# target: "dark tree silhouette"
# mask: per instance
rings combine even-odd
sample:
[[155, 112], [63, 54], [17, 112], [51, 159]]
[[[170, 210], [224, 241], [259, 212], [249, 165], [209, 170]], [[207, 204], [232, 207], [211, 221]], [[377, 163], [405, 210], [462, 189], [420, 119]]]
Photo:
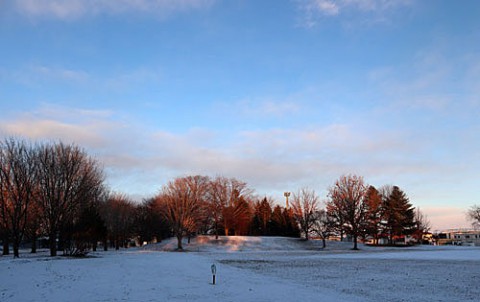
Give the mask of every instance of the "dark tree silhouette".
[[42, 224], [49, 237], [50, 255], [57, 256], [57, 237], [62, 227], [66, 225], [73, 220], [74, 216], [78, 215], [82, 203], [86, 203], [96, 198], [98, 190], [103, 184], [104, 177], [98, 163], [76, 145], [68, 145], [61, 143], [54, 144], [44, 144], [39, 147], [37, 155], [38, 169], [38, 196], [37, 201], [42, 214], [43, 219]]
[[368, 235], [372, 236], [373, 240], [373, 244], [378, 244], [378, 240], [382, 229], [382, 197], [378, 190], [373, 186], [369, 186], [366, 193], [365, 200], [367, 208], [367, 216], [366, 231]]
[[[133, 230], [134, 226], [135, 211], [135, 207], [133, 203], [125, 194], [117, 193], [111, 193], [105, 203], [101, 207], [101, 215], [105, 222], [107, 229], [108, 237], [111, 245], [117, 250], [121, 247], [128, 247], [128, 239], [134, 234]], [[107, 246], [107, 242], [105, 242], [103, 247]]]
[[34, 199], [34, 195], [36, 186], [35, 179], [37, 168], [35, 157], [34, 148], [27, 142], [10, 138], [0, 143], [0, 215], [1, 223], [4, 234], [8, 235], [12, 242], [13, 246], [14, 257], [19, 257], [19, 247], [24, 237], [27, 226], [29, 208]]
[[390, 194], [383, 197], [383, 222], [385, 230], [389, 237], [390, 244], [393, 244], [396, 236], [408, 235], [414, 232], [415, 223], [414, 219], [415, 217], [414, 208], [410, 203], [408, 198], [404, 192], [397, 186], [393, 186], [390, 190], [385, 190], [385, 192], [390, 192]]
[[348, 175], [340, 177], [336, 182], [334, 186], [329, 189], [329, 194], [330, 200], [327, 204], [327, 208], [332, 217], [338, 217], [340, 220], [347, 234], [351, 235], [353, 239], [354, 245], [353, 249], [358, 250], [357, 242], [359, 237], [363, 235], [365, 231], [366, 218], [367, 212], [367, 206], [365, 201], [366, 189], [363, 178], [355, 175]]

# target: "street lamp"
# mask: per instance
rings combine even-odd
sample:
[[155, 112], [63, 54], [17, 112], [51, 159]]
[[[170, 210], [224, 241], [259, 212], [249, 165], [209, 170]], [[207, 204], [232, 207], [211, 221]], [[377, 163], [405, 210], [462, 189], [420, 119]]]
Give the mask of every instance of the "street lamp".
[[286, 197], [286, 209], [290, 208], [289, 207], [289, 204], [288, 199], [291, 193], [289, 192], [284, 192], [284, 196]]

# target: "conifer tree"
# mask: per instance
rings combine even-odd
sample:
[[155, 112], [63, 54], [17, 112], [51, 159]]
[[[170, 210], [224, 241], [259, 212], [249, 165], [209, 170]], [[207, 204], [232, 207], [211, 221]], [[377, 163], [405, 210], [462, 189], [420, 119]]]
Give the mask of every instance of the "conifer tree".
[[414, 221], [415, 214], [414, 212], [415, 208], [411, 205], [407, 196], [398, 186], [393, 186], [391, 192], [388, 196], [384, 196], [383, 205], [383, 224], [388, 235], [390, 244], [394, 244], [394, 237], [398, 236], [407, 235], [413, 233], [415, 224]]

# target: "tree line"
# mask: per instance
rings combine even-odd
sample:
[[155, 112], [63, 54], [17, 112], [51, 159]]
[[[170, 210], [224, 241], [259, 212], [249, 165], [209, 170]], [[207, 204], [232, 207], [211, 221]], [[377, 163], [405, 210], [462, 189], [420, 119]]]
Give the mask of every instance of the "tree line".
[[273, 202], [267, 198], [257, 201], [246, 183], [233, 178], [217, 177], [213, 179], [205, 176], [191, 176], [178, 178], [165, 185], [157, 196], [144, 200], [139, 204], [134, 202], [126, 195], [109, 191], [105, 184], [105, 177], [100, 164], [77, 145], [58, 142], [33, 143], [22, 139], [8, 138], [0, 143], [0, 238], [3, 244], [2, 255], [8, 255], [12, 246], [14, 257], [18, 257], [21, 244], [27, 241], [32, 242], [31, 251], [36, 253], [38, 238], [47, 240], [51, 256], [56, 256], [59, 250], [66, 255], [84, 255], [90, 250], [96, 250], [98, 243], [102, 243], [104, 249], [128, 247], [134, 238], [139, 244], [173, 236], [180, 238], [179, 245], [181, 249], [181, 237], [199, 234], [232, 235], [263, 235], [298, 236], [299, 231], [290, 213], [279, 206], [273, 207]]
[[298, 237], [300, 232], [291, 209], [287, 209], [280, 206], [273, 206], [273, 200], [266, 198], [260, 199], [254, 196], [253, 190], [248, 187], [246, 183], [233, 178], [228, 178], [221, 176], [213, 178], [197, 175], [176, 178], [163, 187], [160, 193], [154, 198], [165, 218], [169, 222], [172, 232], [177, 238], [177, 249], [182, 249], [182, 237], [191, 236], [199, 233], [215, 235], [216, 239], [220, 235], [252, 235], [275, 236], [287, 236]]
[[212, 177], [198, 175], [179, 177], [165, 184], [158, 194], [140, 203], [133, 202], [126, 195], [109, 191], [105, 184], [105, 178], [101, 164], [76, 145], [59, 142], [36, 143], [10, 137], [0, 143], [0, 238], [3, 243], [3, 254], [8, 255], [12, 245], [14, 257], [18, 257], [21, 244], [26, 241], [32, 242], [32, 252], [36, 251], [38, 238], [47, 240], [51, 256], [56, 256], [59, 249], [66, 255], [84, 255], [101, 243], [104, 249], [128, 247], [133, 239], [140, 244], [173, 236], [177, 238], [177, 248], [182, 250], [182, 239], [200, 234], [221, 235], [303, 236], [307, 241], [311, 236], [322, 238], [325, 246], [326, 238], [336, 236], [342, 239], [347, 235], [353, 239], [355, 249], [359, 238], [372, 238], [376, 244], [380, 238], [387, 238], [391, 244], [396, 238], [407, 235], [421, 236], [429, 227], [426, 217], [411, 205], [405, 193], [398, 186], [384, 186], [379, 189], [365, 184], [362, 177], [354, 175], [341, 176], [329, 190], [327, 200], [322, 208], [315, 190], [304, 188], [293, 194], [292, 206], [288, 208], [275, 205], [272, 199], [267, 197], [259, 198], [246, 183], [237, 179], [220, 176]]

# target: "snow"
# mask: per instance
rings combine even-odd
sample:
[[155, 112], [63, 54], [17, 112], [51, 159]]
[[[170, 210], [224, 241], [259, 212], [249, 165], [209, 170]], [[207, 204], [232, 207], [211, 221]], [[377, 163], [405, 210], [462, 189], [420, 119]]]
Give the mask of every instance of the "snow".
[[[186, 252], [172, 252], [177, 244], [172, 240], [136, 249], [93, 253], [91, 258], [75, 259], [60, 257], [48, 258], [46, 250], [36, 256], [24, 252], [19, 260], [8, 256], [0, 257], [0, 301], [219, 301], [478, 301], [480, 294], [480, 247], [427, 246], [396, 248], [381, 248], [361, 246], [362, 251], [350, 251], [351, 243], [327, 242], [327, 248], [322, 251], [320, 241], [306, 242], [297, 239], [276, 237], [221, 237], [217, 240], [201, 236], [185, 244]], [[216, 285], [213, 285], [210, 267], [214, 262], [217, 267]]]

